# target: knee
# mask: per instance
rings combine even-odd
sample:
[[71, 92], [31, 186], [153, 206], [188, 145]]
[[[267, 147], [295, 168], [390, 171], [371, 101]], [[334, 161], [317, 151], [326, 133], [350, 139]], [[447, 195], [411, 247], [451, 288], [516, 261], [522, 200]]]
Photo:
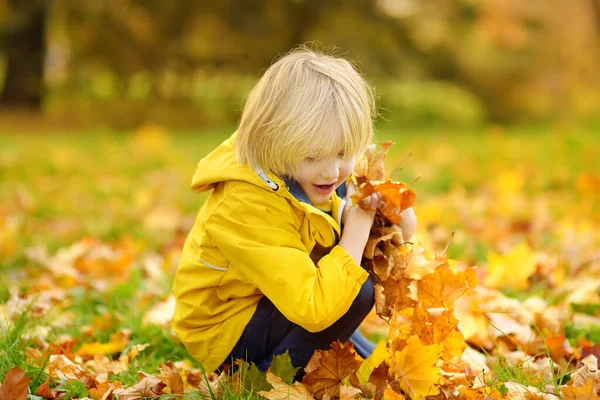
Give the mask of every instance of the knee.
[[357, 312], [365, 316], [370, 312], [374, 305], [374, 280], [372, 276], [369, 277], [363, 284], [351, 307]]

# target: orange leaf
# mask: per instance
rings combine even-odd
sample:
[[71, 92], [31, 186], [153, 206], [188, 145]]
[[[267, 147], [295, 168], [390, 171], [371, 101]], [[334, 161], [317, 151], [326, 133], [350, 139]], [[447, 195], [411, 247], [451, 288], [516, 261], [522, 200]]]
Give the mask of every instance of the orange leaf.
[[36, 391], [35, 394], [39, 396], [43, 397], [47, 399], [55, 399], [59, 396], [60, 392], [56, 390], [50, 388], [49, 383], [50, 383], [50, 379], [49, 378], [39, 386]]
[[454, 302], [466, 292], [468, 288], [474, 287], [478, 281], [476, 277], [474, 269], [470, 268], [455, 274], [451, 270], [448, 266], [442, 266], [433, 273], [424, 277], [422, 280], [418, 281], [418, 300], [420, 300], [425, 308], [443, 307], [448, 308], [452, 308]]
[[406, 397], [401, 394], [396, 392], [392, 389], [390, 387], [386, 387], [383, 393], [383, 400], [404, 400], [405, 398]]
[[302, 381], [317, 398], [321, 398], [325, 394], [332, 396], [338, 393], [339, 387], [343, 380], [349, 376], [360, 367], [361, 361], [358, 357], [351, 342], [345, 345], [338, 342], [331, 343], [332, 349], [326, 351], [316, 350], [305, 369], [307, 373]]
[[394, 224], [399, 224], [402, 219], [401, 213], [406, 209], [414, 206], [416, 195], [412, 189], [409, 189], [405, 183], [396, 183], [389, 181], [379, 184], [374, 189], [381, 194], [381, 198], [383, 205], [380, 211], [381, 214]]
[[5, 373], [4, 382], [0, 387], [0, 400], [27, 400], [28, 392], [28, 385], [30, 380], [19, 367], [14, 367]]
[[572, 386], [562, 386], [561, 391], [563, 395], [563, 400], [597, 400], [600, 398], [594, 389], [594, 382], [593, 378], [588, 378], [583, 386], [578, 387]]

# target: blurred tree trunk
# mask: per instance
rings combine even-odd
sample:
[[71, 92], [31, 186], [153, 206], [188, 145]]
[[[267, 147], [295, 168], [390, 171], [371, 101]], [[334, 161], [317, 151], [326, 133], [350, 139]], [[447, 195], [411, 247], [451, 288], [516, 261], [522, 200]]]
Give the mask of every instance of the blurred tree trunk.
[[43, 76], [45, 49], [45, 39], [46, 21], [50, 0], [9, 0], [11, 13], [6, 35], [6, 55], [7, 65], [3, 92], [0, 97], [0, 104], [5, 107], [18, 107], [39, 110], [41, 107], [44, 93]]
[[592, 5], [594, 9], [594, 14], [596, 23], [596, 27], [599, 33], [600, 33], [600, 0], [592, 0]]

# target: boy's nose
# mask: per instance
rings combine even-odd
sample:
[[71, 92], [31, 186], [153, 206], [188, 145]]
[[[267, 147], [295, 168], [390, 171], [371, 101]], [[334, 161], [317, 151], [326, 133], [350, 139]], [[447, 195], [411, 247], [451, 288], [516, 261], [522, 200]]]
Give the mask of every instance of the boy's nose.
[[321, 175], [324, 179], [331, 180], [337, 179], [339, 174], [339, 169], [337, 165], [337, 163], [331, 163], [325, 168], [321, 171]]

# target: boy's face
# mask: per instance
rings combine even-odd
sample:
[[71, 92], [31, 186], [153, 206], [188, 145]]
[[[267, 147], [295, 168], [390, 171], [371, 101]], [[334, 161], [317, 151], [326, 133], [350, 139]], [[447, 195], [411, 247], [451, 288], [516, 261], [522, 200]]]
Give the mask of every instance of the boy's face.
[[313, 205], [317, 205], [325, 203], [331, 198], [335, 189], [345, 181], [353, 171], [355, 161], [355, 157], [346, 158], [341, 153], [339, 156], [321, 160], [306, 159], [300, 162], [298, 170], [298, 174], [297, 181], [304, 191]]

